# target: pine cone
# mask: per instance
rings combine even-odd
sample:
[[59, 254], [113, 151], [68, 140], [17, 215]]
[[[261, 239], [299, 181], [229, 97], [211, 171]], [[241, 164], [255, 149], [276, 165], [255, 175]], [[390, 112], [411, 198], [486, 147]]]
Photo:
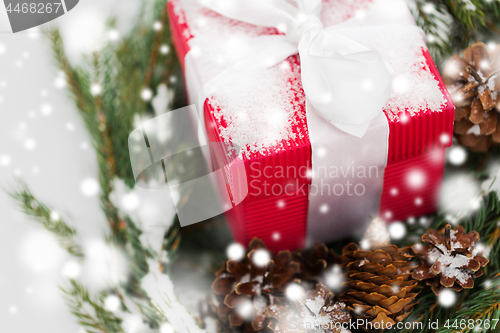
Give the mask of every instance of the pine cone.
[[[419, 292], [411, 292], [417, 287], [418, 282], [410, 278], [414, 266], [410, 261], [413, 257], [410, 253], [410, 247], [400, 248], [394, 245], [385, 245], [381, 243], [377, 245], [372, 241], [372, 247], [368, 250], [361, 250], [357, 244], [352, 243], [343, 248], [342, 257], [347, 266], [346, 281], [344, 285], [348, 288], [341, 296], [341, 300], [349, 306], [355, 318], [367, 320], [373, 325], [382, 328], [388, 328], [388, 322], [391, 326], [402, 321], [410, 314], [415, 303], [412, 303]], [[365, 327], [368, 331], [371, 327]]]
[[[326, 288], [323, 284], [318, 283], [315, 290], [311, 290], [297, 300], [289, 300], [287, 305], [272, 305], [266, 308], [266, 315], [272, 319], [268, 326], [276, 333], [305, 333], [328, 332], [333, 332], [337, 333], [342, 331], [341, 323], [350, 321], [351, 317], [344, 303], [334, 301], [334, 294]], [[347, 329], [342, 332], [349, 332]]]
[[459, 292], [463, 288], [469, 289], [474, 287], [474, 283], [473, 278], [479, 277], [483, 274], [482, 269], [489, 261], [475, 248], [475, 244], [480, 238], [479, 234], [475, 231], [465, 234], [465, 230], [462, 226], [458, 226], [452, 231], [451, 226], [448, 224], [443, 231], [430, 230], [422, 236], [422, 240], [427, 245], [417, 244], [411, 247], [422, 263], [419, 267], [414, 270], [412, 277], [418, 280], [425, 280], [427, 284], [431, 286], [436, 295], [444, 288], [451, 288]]
[[[312, 249], [300, 249], [293, 253], [293, 259], [300, 264], [300, 278], [310, 280], [316, 284], [319, 278], [324, 274], [326, 270], [342, 262], [341, 257], [335, 253], [334, 249], [329, 249], [325, 244], [317, 242]], [[312, 288], [314, 288], [313, 284]]]
[[477, 42], [463, 51], [463, 58], [458, 55], [452, 56], [445, 66], [443, 78], [456, 106], [454, 131], [463, 145], [469, 147], [474, 151], [485, 152], [495, 143], [500, 143], [500, 118], [497, 113], [500, 100], [500, 77], [499, 73], [500, 69], [500, 48], [498, 47], [490, 53], [484, 43]]
[[292, 255], [290, 251], [283, 251], [266, 263], [261, 262], [257, 257], [268, 254], [265, 244], [259, 239], [253, 239], [249, 245], [250, 250], [245, 259], [240, 262], [232, 260], [225, 262], [223, 267], [216, 275], [216, 279], [212, 285], [212, 290], [223, 300], [219, 305], [218, 312], [219, 318], [227, 318], [231, 326], [236, 327], [243, 326], [244, 332], [252, 332], [264, 330], [268, 322], [265, 313], [267, 307], [275, 303], [277, 295], [283, 294], [285, 285], [299, 269], [299, 264], [292, 261]]

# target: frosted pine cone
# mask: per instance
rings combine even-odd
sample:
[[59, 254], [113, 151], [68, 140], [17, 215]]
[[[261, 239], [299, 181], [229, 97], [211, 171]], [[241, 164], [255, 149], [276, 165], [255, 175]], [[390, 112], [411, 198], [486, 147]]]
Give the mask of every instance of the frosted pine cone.
[[431, 286], [436, 295], [444, 288], [451, 288], [457, 291], [463, 290], [461, 288], [471, 289], [474, 285], [473, 279], [482, 275], [482, 268], [489, 262], [475, 247], [476, 243], [480, 238], [479, 234], [475, 231], [465, 234], [465, 229], [461, 226], [457, 226], [453, 231], [450, 224], [448, 224], [443, 231], [430, 230], [422, 236], [422, 241], [427, 244], [415, 244], [412, 248], [422, 264], [413, 271], [412, 278], [419, 280], [425, 280], [427, 284]]
[[337, 333], [342, 332], [346, 333], [351, 331], [342, 328], [342, 324], [350, 321], [351, 317], [344, 303], [334, 301], [334, 295], [323, 284], [318, 283], [315, 290], [311, 290], [306, 294], [296, 300], [289, 300], [287, 305], [271, 305], [266, 310], [266, 315], [272, 319], [268, 326], [276, 333], [317, 333], [332, 332]]
[[456, 106], [454, 132], [459, 138], [461, 143], [474, 151], [485, 152], [494, 143], [500, 143], [500, 117], [498, 117], [498, 105], [500, 101], [500, 74], [500, 51], [498, 47], [490, 53], [484, 43], [477, 42], [465, 50], [462, 58], [458, 55], [453, 55], [447, 63], [443, 73], [443, 78], [447, 87]]
[[243, 326], [244, 332], [252, 332], [264, 330], [268, 322], [265, 313], [267, 307], [275, 303], [277, 295], [282, 295], [285, 285], [299, 269], [299, 264], [292, 261], [292, 255], [290, 251], [282, 251], [271, 260], [267, 260], [269, 254], [264, 243], [259, 239], [253, 239], [249, 245], [249, 252], [246, 258], [241, 261], [230, 260], [224, 263], [224, 267], [216, 274], [216, 279], [212, 285], [212, 289], [221, 300], [218, 310], [219, 317], [228, 321], [233, 328]]

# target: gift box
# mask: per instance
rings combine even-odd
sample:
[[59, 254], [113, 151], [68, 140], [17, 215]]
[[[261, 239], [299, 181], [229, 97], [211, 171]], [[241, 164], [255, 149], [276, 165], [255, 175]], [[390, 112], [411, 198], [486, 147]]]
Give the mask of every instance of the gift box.
[[[419, 48], [416, 55], [405, 49], [411, 47], [394, 39], [394, 47], [383, 56], [393, 59], [391, 65], [396, 69], [391, 95], [383, 109], [384, 120], [388, 125], [388, 138], [382, 141], [385, 151], [384, 166], [373, 166], [373, 171], [382, 170], [377, 195], [361, 195], [363, 186], [371, 187], [367, 174], [372, 171], [371, 165], [355, 164], [372, 150], [377, 150], [376, 141], [363, 143], [363, 147], [356, 146], [351, 170], [346, 163], [339, 167], [333, 163], [327, 164], [327, 169], [315, 169], [303, 87], [301, 81], [301, 61], [299, 55], [293, 55], [254, 77], [243, 79], [209, 95], [203, 103], [203, 120], [208, 142], [236, 142], [243, 151], [236, 153], [227, 145], [213, 145], [208, 163], [213, 170], [220, 169], [224, 170], [225, 182], [217, 185], [220, 191], [227, 191], [233, 200], [234, 207], [225, 213], [236, 241], [246, 245], [253, 237], [261, 237], [271, 250], [294, 249], [316, 240], [329, 241], [355, 234], [364, 228], [370, 217], [364, 213], [365, 207], [376, 206], [378, 212], [388, 223], [429, 213], [435, 210], [444, 168], [445, 148], [450, 145], [453, 130], [454, 106], [439, 74], [425, 46]], [[168, 6], [173, 42], [184, 69], [187, 52], [196, 53], [194, 69], [188, 74], [199, 78], [205, 75], [199, 68], [209, 71], [212, 66], [223, 69], [230, 66], [225, 58], [227, 54], [240, 52], [253, 37], [282, 35], [281, 30], [253, 25], [225, 17], [191, 0], [170, 0]], [[368, 0], [343, 1], [323, 0], [320, 18], [324, 26], [339, 24], [355, 17], [360, 16], [376, 2]], [[327, 172], [332, 179], [340, 175], [329, 189], [331, 195], [322, 195], [323, 204], [311, 206], [312, 191], [324, 190], [313, 186], [315, 173]], [[331, 136], [341, 136], [334, 145], [340, 148], [335, 153], [340, 158], [351, 153], [349, 149], [342, 150], [344, 145], [343, 133], [332, 127]], [[316, 215], [324, 216], [322, 224], [311, 229], [311, 209], [319, 210]], [[330, 153], [316, 143], [315, 160]], [[201, 41], [205, 48], [201, 50], [194, 39]], [[359, 216], [349, 215], [356, 210], [363, 211]], [[402, 1], [393, 0], [394, 5], [401, 6]], [[344, 182], [345, 178], [359, 182]], [[194, 103], [197, 96], [189, 96]], [[387, 39], [383, 35], [374, 38]], [[384, 46], [392, 41], [383, 41]]]

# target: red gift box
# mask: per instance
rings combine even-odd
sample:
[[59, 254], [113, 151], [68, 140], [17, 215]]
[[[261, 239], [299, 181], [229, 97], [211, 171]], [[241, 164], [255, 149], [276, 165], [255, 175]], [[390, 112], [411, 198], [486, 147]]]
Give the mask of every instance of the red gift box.
[[[226, 184], [220, 184], [220, 190], [227, 190], [233, 198], [238, 196], [238, 187], [232, 186], [239, 182], [247, 182], [249, 193], [242, 202], [226, 213], [228, 220], [236, 241], [246, 245], [254, 236], [263, 239], [271, 250], [294, 249], [305, 245], [307, 224], [309, 194], [301, 190], [311, 184], [311, 178], [305, 173], [281, 176], [268, 171], [283, 167], [292, 166], [297, 170], [305, 170], [311, 166], [311, 144], [309, 140], [305, 117], [300, 118], [292, 130], [298, 135], [286, 142], [287, 149], [276, 151], [270, 150], [265, 153], [248, 152], [242, 159], [232, 160], [230, 151], [225, 150], [225, 145], [218, 146], [211, 151], [211, 164], [214, 169], [222, 168], [225, 172]], [[446, 103], [440, 110], [425, 110], [402, 117], [394, 117], [386, 108], [384, 111], [389, 121], [389, 136], [387, 164], [384, 175], [383, 190], [380, 205], [380, 214], [386, 221], [390, 222], [430, 213], [436, 209], [436, 204], [444, 169], [445, 148], [450, 145], [453, 130], [454, 106], [441, 78], [427, 50], [422, 48], [426, 63], [421, 65], [422, 71], [429, 71], [437, 81]], [[173, 41], [183, 67], [185, 54], [190, 50], [189, 41], [193, 37], [179, 0], [171, 0], [168, 4]], [[204, 117], [208, 140], [212, 142], [225, 142], [224, 136], [221, 132], [227, 125], [216, 102], [209, 98], [204, 102]], [[295, 189], [294, 195], [272, 192], [273, 185], [284, 187], [292, 183]], [[297, 55], [286, 59], [292, 71], [300, 72], [300, 60]], [[426, 177], [426, 181], [416, 186], [412, 185], [411, 175]], [[298, 95], [303, 94], [301, 85], [291, 81], [291, 87]], [[300, 103], [295, 107], [297, 114], [305, 115], [305, 105]], [[350, 234], [345, 230], [339, 230], [336, 238]], [[265, 29], [264, 34], [279, 34], [274, 29]], [[235, 21], [230, 23], [236, 26], [241, 22]], [[245, 175], [240, 172], [243, 164]], [[257, 182], [258, 186], [252, 186], [252, 181]]]

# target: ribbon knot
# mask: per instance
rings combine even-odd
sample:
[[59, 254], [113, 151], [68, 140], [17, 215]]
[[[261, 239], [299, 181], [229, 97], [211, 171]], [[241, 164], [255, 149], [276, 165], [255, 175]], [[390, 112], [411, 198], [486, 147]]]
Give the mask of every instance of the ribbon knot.
[[292, 32], [286, 34], [289, 41], [293, 43], [298, 44], [304, 35], [311, 31], [313, 35], [315, 35], [323, 30], [323, 24], [317, 16], [313, 15], [303, 15], [303, 18], [299, 22], [298, 27]]

